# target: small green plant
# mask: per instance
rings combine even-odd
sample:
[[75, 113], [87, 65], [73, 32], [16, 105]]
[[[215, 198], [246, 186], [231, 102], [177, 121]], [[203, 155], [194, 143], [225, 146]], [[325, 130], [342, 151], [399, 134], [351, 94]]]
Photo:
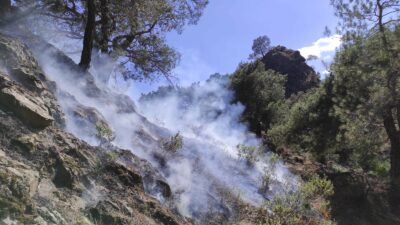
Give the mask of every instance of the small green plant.
[[107, 152], [109, 159], [113, 162], [117, 161], [117, 160], [119, 157], [119, 152], [115, 151], [110, 151], [108, 152]]
[[243, 144], [239, 144], [238, 146], [237, 144], [238, 156], [240, 159], [244, 159], [248, 165], [252, 165], [258, 161], [258, 155], [260, 147], [252, 146], [248, 146]]
[[105, 123], [101, 122], [97, 122], [96, 124], [96, 128], [97, 134], [96, 132], [96, 137], [100, 139], [100, 145], [111, 142], [114, 138], [113, 133], [109, 127]]
[[384, 178], [389, 176], [390, 167], [390, 163], [388, 160], [384, 160], [374, 159], [376, 160], [371, 160], [370, 165], [370, 174], [375, 175], [379, 177]]
[[264, 193], [268, 191], [272, 181], [276, 178], [275, 175], [275, 165], [274, 165], [271, 164], [264, 168], [264, 173], [261, 177], [261, 180], [259, 190], [262, 193]]
[[316, 198], [317, 197], [321, 197], [326, 198], [332, 196], [334, 193], [333, 185], [331, 181], [323, 178], [321, 178], [318, 176], [313, 176], [310, 180], [303, 185], [301, 190], [304, 196], [308, 199]]
[[273, 180], [274, 177], [273, 176], [274, 172], [270, 170], [265, 170], [263, 176], [262, 174], [259, 190], [260, 193], [264, 193], [268, 191], [272, 180]]
[[269, 190], [269, 188], [271, 184], [276, 178], [275, 173], [276, 175], [276, 166], [280, 159], [279, 155], [274, 153], [271, 153], [268, 158], [266, 162], [267, 162], [265, 169], [264, 167], [264, 172], [262, 176], [261, 175], [261, 180], [259, 188], [259, 192], [264, 193]]
[[182, 149], [183, 145], [183, 138], [180, 134], [180, 132], [177, 132], [175, 135], [171, 136], [169, 140], [163, 139], [163, 137], [160, 141], [160, 144], [163, 149], [169, 152], [173, 152], [174, 153], [181, 149]]
[[281, 159], [279, 155], [275, 153], [271, 152], [269, 159], [270, 160], [268, 160], [271, 165], [272, 163], [272, 166], [275, 166], [280, 160]]

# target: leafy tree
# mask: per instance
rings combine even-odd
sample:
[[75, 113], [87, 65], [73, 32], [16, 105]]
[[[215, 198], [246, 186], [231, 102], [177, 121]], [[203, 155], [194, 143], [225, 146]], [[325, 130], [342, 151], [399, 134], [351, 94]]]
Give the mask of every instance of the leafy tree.
[[326, 162], [330, 155], [336, 153], [338, 148], [343, 144], [336, 139], [341, 124], [339, 119], [333, 115], [333, 108], [332, 79], [328, 78], [320, 87], [312, 89], [305, 93], [293, 96], [287, 100], [282, 108], [283, 112], [272, 128], [268, 130], [267, 135], [271, 142], [278, 147], [288, 147], [303, 152], [311, 152], [316, 159], [322, 162]]
[[[391, 203], [393, 209], [400, 207], [400, 130], [398, 126], [400, 122], [400, 109], [399, 76], [400, 67], [399, 52], [399, 43], [400, 0], [360, 0], [356, 1], [330, 0], [336, 11], [336, 15], [342, 20], [339, 27], [344, 35], [344, 45], [342, 53], [338, 55], [332, 69], [338, 80], [345, 88], [341, 89], [343, 98], [337, 99], [338, 111], [349, 118], [353, 118], [357, 115], [370, 115], [374, 118], [373, 122], [378, 122], [384, 128], [386, 135], [390, 142], [390, 153]], [[361, 85], [359, 82], [356, 78], [361, 79]]]
[[149, 1], [145, 0], [123, 0], [119, 1], [103, 0], [42, 0], [38, 1], [26, 0], [18, 0], [19, 5], [29, 2], [33, 2], [36, 8], [42, 8], [42, 14], [55, 18], [60, 28], [69, 33], [71, 37], [83, 39], [83, 49], [80, 64], [83, 69], [89, 68], [92, 54], [92, 46], [98, 48], [101, 52], [109, 54], [121, 63], [121, 67], [125, 69], [123, 74], [124, 78], [140, 79], [147, 78], [152, 79], [162, 75], [168, 78], [179, 59], [179, 54], [166, 44], [164, 36], [168, 32], [174, 30], [181, 32], [185, 24], [196, 24], [208, 2], [208, 0], [176, 0], [172, 1], [162, 0]]
[[271, 45], [270, 47], [271, 42], [268, 36], [264, 35], [265, 36], [261, 36], [255, 39], [253, 42], [252, 48], [253, 52], [249, 57], [251, 59], [256, 59], [262, 57], [263, 57], [267, 54], [271, 47]]
[[231, 84], [233, 89], [236, 93], [236, 99], [246, 106], [245, 111], [243, 115], [243, 119], [250, 122], [251, 131], [252, 130], [259, 134], [263, 131], [267, 130], [276, 117], [279, 116], [278, 110], [285, 97], [285, 90], [286, 76], [280, 74], [272, 70], [265, 70], [265, 65], [259, 61], [240, 65], [231, 78]]

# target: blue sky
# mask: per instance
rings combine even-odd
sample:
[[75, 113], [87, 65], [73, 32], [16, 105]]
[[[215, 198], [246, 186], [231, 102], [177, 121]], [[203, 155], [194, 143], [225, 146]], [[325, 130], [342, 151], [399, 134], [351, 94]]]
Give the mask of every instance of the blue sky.
[[[338, 44], [338, 38], [323, 38], [325, 25], [333, 29], [337, 22], [328, 0], [211, 0], [197, 25], [186, 27], [181, 35], [174, 32], [167, 35], [167, 42], [182, 54], [181, 62], [174, 72], [178, 78], [181, 85], [187, 85], [195, 81], [205, 80], [210, 74], [218, 72], [223, 74], [233, 72], [240, 61], [246, 61], [251, 51], [252, 40], [261, 35], [268, 35], [273, 45], [282, 45], [294, 49], [302, 49], [302, 54], [318, 54], [321, 58], [330, 59], [333, 50]], [[140, 90], [147, 90], [152, 89], [158, 84], [152, 84], [151, 87], [142, 84]], [[313, 63], [321, 73], [324, 69], [317, 62]]]

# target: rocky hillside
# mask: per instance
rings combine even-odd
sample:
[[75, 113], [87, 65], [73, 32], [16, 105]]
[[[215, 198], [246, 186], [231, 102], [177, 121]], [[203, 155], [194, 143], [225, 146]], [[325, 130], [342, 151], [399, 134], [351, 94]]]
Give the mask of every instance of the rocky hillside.
[[[0, 41], [0, 220], [7, 224], [185, 224], [184, 220], [167, 207], [171, 192], [170, 187], [147, 161], [138, 158], [129, 151], [121, 150], [111, 146], [107, 148], [93, 147], [63, 131], [64, 118], [54, 94], [57, 89], [54, 83], [49, 82], [34, 58], [25, 45], [13, 38], [0, 34]], [[101, 120], [93, 109], [81, 108], [76, 110], [93, 121]], [[164, 205], [148, 194], [156, 188], [164, 200]]]

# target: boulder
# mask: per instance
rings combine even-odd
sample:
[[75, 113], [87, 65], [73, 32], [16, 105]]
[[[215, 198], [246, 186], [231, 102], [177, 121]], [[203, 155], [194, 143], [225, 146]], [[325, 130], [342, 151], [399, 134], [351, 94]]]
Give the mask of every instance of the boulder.
[[[4, 80], [7, 79], [7, 82], [11, 81], [15, 82], [25, 96], [29, 95], [28, 99], [34, 102], [38, 101], [34, 99], [41, 99], [40, 105], [46, 106], [48, 112], [51, 116], [53, 121], [55, 119], [58, 125], [62, 126], [65, 124], [63, 115], [54, 95], [56, 88], [53, 82], [47, 80], [44, 74], [33, 55], [26, 45], [17, 39], [0, 33], [0, 74], [2, 77], [0, 80], [4, 86]], [[38, 126], [42, 126], [42, 121], [38, 121]], [[39, 110], [38, 112], [43, 116]]]
[[27, 124], [34, 127], [41, 128], [48, 126], [55, 120], [50, 114], [44, 102], [39, 98], [32, 95], [26, 90], [21, 89], [18, 85], [12, 82], [6, 77], [0, 75], [0, 107], [12, 112], [22, 121]]
[[26, 46], [16, 39], [4, 35], [0, 35], [0, 62], [7, 70], [10, 74], [12, 79], [16, 81], [22, 85], [28, 87], [30, 90], [39, 92], [44, 89], [41, 79], [45, 80], [43, 74], [40, 72], [39, 67], [35, 59], [31, 53], [26, 47]]

